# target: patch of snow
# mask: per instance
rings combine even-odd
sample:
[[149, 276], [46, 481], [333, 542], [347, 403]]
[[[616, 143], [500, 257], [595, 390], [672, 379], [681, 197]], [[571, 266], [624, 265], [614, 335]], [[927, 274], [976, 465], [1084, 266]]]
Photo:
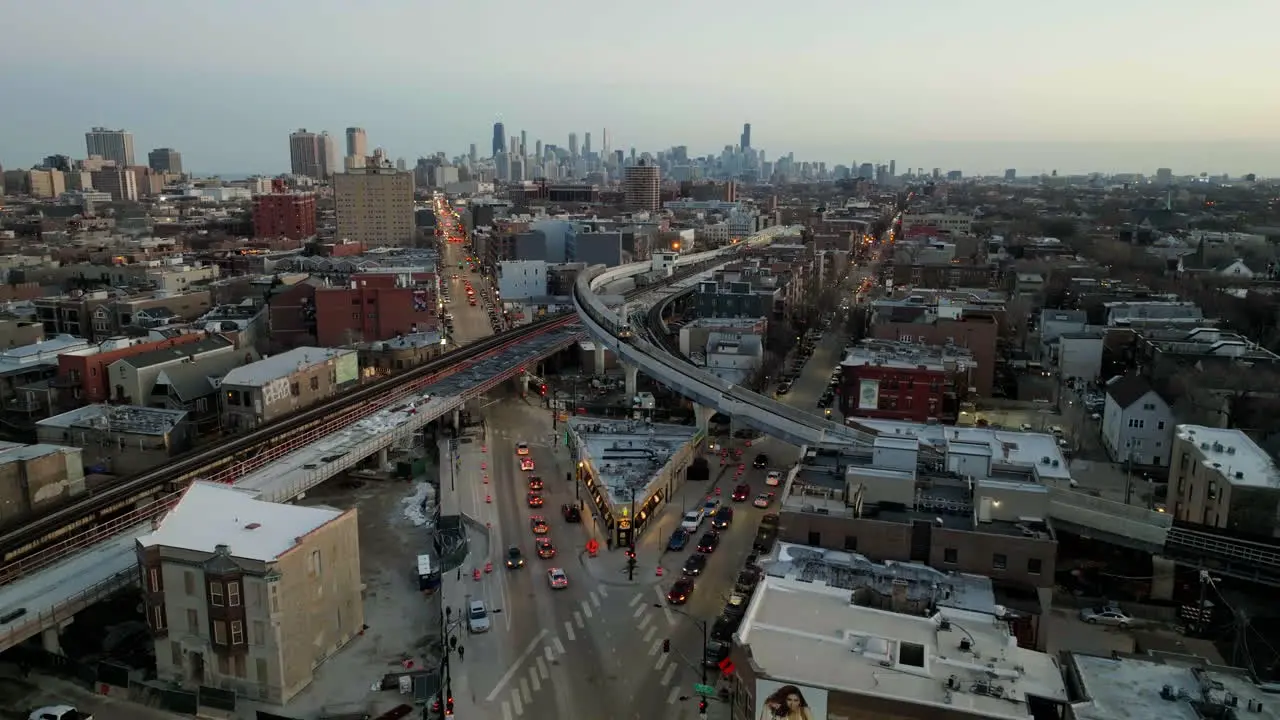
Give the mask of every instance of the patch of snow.
[[436, 492], [434, 487], [429, 482], [420, 482], [415, 484], [414, 493], [403, 499], [403, 513], [406, 518], [417, 527], [431, 527], [435, 517]]

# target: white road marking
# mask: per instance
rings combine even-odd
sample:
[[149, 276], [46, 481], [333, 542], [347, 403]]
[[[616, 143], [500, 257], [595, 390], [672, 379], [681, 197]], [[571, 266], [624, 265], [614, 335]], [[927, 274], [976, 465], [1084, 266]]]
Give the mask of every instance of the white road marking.
[[[565, 647], [559, 638], [555, 637], [552, 641], [556, 654], [562, 655], [566, 654]], [[550, 660], [553, 658], [549, 657], [548, 659]]]
[[664, 686], [670, 684], [675, 674], [677, 667], [675, 663], [668, 664], [668, 665], [661, 682]]
[[654, 670], [662, 670], [667, 661], [667, 657], [666, 654], [659, 654], [655, 663]]
[[593, 605], [597, 608], [601, 608], [601, 603], [600, 598], [593, 590], [589, 595], [590, 600]]
[[576, 640], [576, 638], [572, 623], [568, 621], [565, 621], [564, 624], [567, 636], [569, 641], [572, 642]]
[[509, 702], [504, 700], [502, 703], [502, 712], [503, 720], [512, 720], [512, 710], [511, 706]]
[[582, 613], [575, 610], [573, 614], [576, 625], [580, 628], [584, 628], [585, 624], [583, 618]]
[[590, 603], [584, 600], [581, 604], [582, 608], [582, 612], [585, 617], [590, 618], [594, 615], [591, 608]]
[[[629, 606], [634, 608], [635, 606], [643, 600], [643, 595], [638, 593], [629, 602]], [[604, 586], [600, 586], [600, 589], [603, 591]]]
[[[646, 635], [645, 642], [651, 642], [650, 648], [648, 654], [651, 657], [656, 656], [660, 649], [661, 645], [661, 641], [656, 640], [652, 641], [648, 640], [650, 639]], [[656, 630], [656, 626], [650, 629], [652, 630]]]
[[665, 602], [665, 597], [661, 589], [655, 586], [654, 589], [659, 601], [658, 603], [661, 607], [666, 617], [668, 624], [673, 626], [677, 624], [677, 620], [675, 615]]
[[517, 689], [513, 688], [511, 692], [511, 702], [516, 716], [522, 715], [523, 711], [523, 704], [521, 700], [520, 695]]
[[[548, 631], [544, 629], [531, 642], [524, 651], [503, 675], [493, 690], [486, 698], [486, 702], [492, 702], [497, 696], [502, 689], [511, 679], [521, 665], [531, 656], [543, 639], [548, 635]], [[520, 714], [518, 710], [515, 714]]]
[[601, 584], [597, 589], [601, 597], [608, 597], [607, 587]]
[[649, 624], [651, 616], [646, 614], [640, 620], [637, 627], [640, 631], [644, 631]]
[[[530, 667], [529, 674], [529, 682], [533, 692], [538, 692], [541, 688], [541, 683], [536, 667]], [[540, 656], [537, 660], [541, 660]]]
[[521, 678], [520, 683], [520, 691], [523, 701], [527, 704], [532, 702], [532, 697], [530, 684], [527, 678]]
[[541, 656], [536, 659], [536, 669], [538, 674], [542, 680], [549, 680], [549, 671], [546, 663]]
[[674, 685], [668, 695], [667, 704], [675, 704], [678, 700], [680, 695], [681, 689], [679, 685]]
[[644, 606], [640, 606], [635, 608], [635, 612], [633, 614], [633, 618], [639, 618], [644, 612], [646, 608]]
[[657, 627], [658, 626], [654, 625], [649, 627], [648, 631], [645, 634], [643, 640], [646, 643], [653, 643], [653, 638], [657, 631]]
[[544, 649], [544, 655], [547, 663], [554, 662], [554, 656], [553, 651], [551, 646], [545, 646]]

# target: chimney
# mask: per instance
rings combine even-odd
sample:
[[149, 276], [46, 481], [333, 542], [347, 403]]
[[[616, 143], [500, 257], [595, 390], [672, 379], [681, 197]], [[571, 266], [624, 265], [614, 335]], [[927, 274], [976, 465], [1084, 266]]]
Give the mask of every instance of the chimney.
[[904, 579], [894, 579], [891, 590], [891, 611], [898, 613], [910, 613], [908, 595], [909, 582]]

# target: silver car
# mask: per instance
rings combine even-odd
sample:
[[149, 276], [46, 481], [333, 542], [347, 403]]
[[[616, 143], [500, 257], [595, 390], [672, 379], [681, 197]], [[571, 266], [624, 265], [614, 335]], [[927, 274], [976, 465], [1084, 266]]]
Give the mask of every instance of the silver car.
[[468, 628], [471, 633], [480, 633], [487, 632], [490, 628], [490, 619], [485, 603], [481, 600], [474, 600], [469, 603], [468, 618]]
[[1125, 629], [1135, 624], [1135, 620], [1117, 607], [1113, 606], [1103, 606], [1105, 607], [1087, 608], [1081, 609], [1079, 616], [1082, 621], [1092, 624], [1110, 625]]

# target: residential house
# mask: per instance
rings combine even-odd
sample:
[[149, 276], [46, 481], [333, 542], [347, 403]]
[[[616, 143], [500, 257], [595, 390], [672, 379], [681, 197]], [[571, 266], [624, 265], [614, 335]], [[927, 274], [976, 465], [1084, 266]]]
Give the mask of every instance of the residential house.
[[153, 398], [157, 378], [164, 369], [186, 362], [193, 362], [206, 356], [220, 354], [237, 354], [244, 358], [244, 352], [236, 350], [231, 341], [219, 335], [211, 335], [203, 338], [197, 342], [154, 350], [118, 360], [108, 367], [109, 385], [112, 403], [145, 405], [149, 407], [167, 407], [167, 391]]
[[187, 421], [201, 434], [218, 432], [221, 428], [221, 417], [218, 393], [223, 378], [234, 369], [258, 360], [258, 353], [250, 348], [240, 352], [227, 352], [210, 354], [193, 361], [166, 365], [158, 375], [150, 397], [157, 402], [163, 393], [169, 409], [187, 411]]
[[107, 402], [112, 394], [109, 387], [109, 366], [117, 360], [163, 349], [177, 347], [198, 342], [206, 336], [196, 333], [163, 337], [155, 333], [145, 338], [112, 338], [83, 350], [62, 353], [58, 357], [57, 377], [50, 383], [59, 390], [58, 407], [65, 411], [82, 405]]
[[1176, 421], [1170, 405], [1153, 387], [1146, 378], [1138, 375], [1128, 375], [1111, 380], [1106, 387], [1106, 396], [1102, 422], [1103, 445], [1115, 462], [1125, 462], [1135, 466], [1168, 467]]
[[83, 462], [98, 472], [124, 476], [140, 473], [171, 461], [174, 457], [190, 449], [193, 433], [184, 411], [135, 406], [94, 404], [86, 406], [36, 422], [37, 438], [42, 442], [60, 444], [80, 448], [83, 452]]
[[26, 445], [6, 442], [0, 444], [0, 525], [8, 525], [18, 519], [40, 514], [60, 502], [85, 491], [84, 468], [80, 449], [61, 445], [39, 444]]
[[309, 347], [300, 347], [281, 354], [236, 368], [222, 378], [220, 390], [225, 427], [235, 431], [252, 429], [328, 398], [357, 383], [359, 376], [358, 356], [356, 350]]
[[0, 351], [0, 400], [7, 401], [15, 397], [17, 388], [54, 377], [57, 373], [60, 354], [90, 348], [90, 343], [82, 338], [61, 334], [32, 344]]

